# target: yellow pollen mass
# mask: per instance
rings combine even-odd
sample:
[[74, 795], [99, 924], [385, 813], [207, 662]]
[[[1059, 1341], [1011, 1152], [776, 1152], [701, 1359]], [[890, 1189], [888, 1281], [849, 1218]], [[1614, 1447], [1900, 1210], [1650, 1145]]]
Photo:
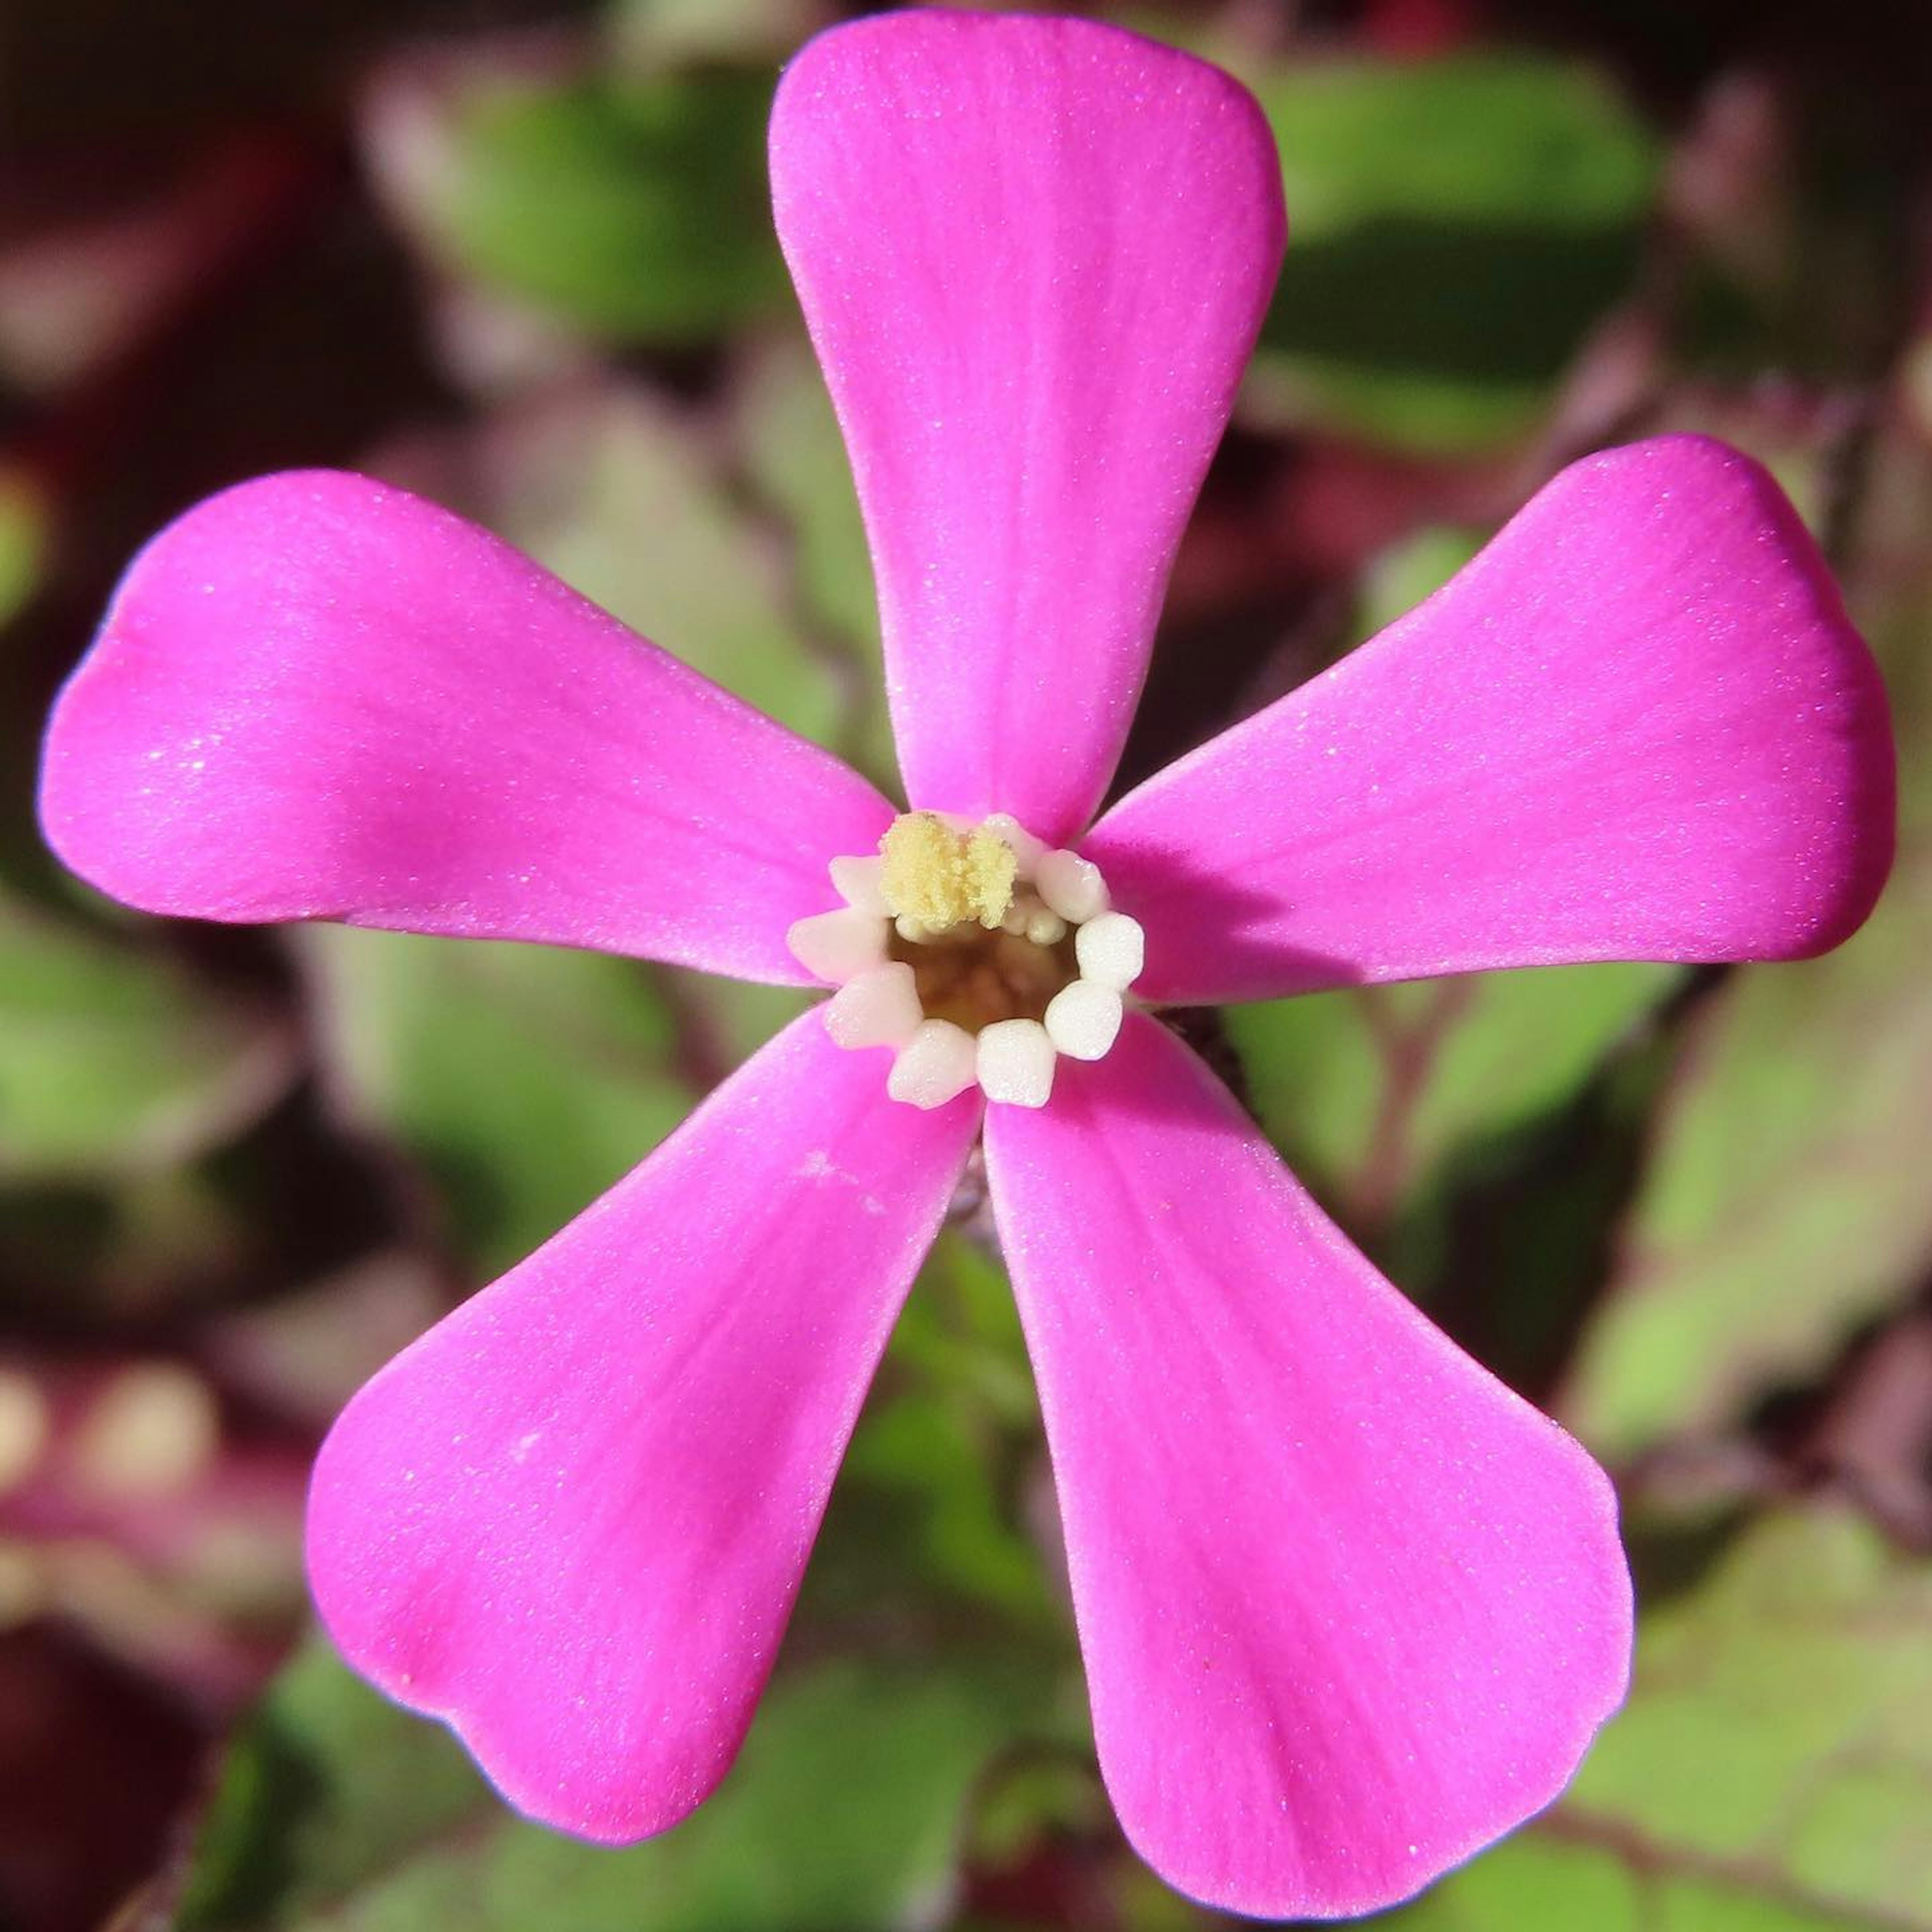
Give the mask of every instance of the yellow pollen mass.
[[881, 891], [890, 912], [937, 932], [973, 920], [990, 931], [998, 927], [1012, 902], [1017, 873], [1017, 858], [1006, 842], [982, 826], [961, 833], [934, 812], [914, 812], [898, 817], [885, 834], [880, 848], [884, 862]]

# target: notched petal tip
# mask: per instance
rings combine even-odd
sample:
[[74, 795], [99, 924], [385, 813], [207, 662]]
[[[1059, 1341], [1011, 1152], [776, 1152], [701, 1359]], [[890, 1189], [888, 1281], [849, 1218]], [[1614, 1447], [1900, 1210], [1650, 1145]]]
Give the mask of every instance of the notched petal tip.
[[988, 1110], [987, 1174], [1041, 1391], [1103, 1776], [1130, 1840], [1168, 1883], [1216, 1906], [1270, 1918], [1349, 1916], [1393, 1905], [1552, 1802], [1628, 1685], [1632, 1598], [1609, 1480], [1576, 1442], [1463, 1355], [1328, 1223], [1204, 1066], [1143, 1014], [1129, 1014], [1114, 1052], [1094, 1065], [1070, 1064], [1051, 1108]]
[[655, 1155], [530, 1258], [433, 1328], [352, 1397], [322, 1447], [310, 1492], [307, 1544], [311, 1588], [326, 1628], [350, 1663], [398, 1700], [448, 1722], [510, 1802], [544, 1822], [605, 1843], [625, 1843], [675, 1825], [714, 1788], [735, 1756], [775, 1654], [837, 1465], [898, 1306], [953, 1190], [980, 1118], [969, 1106], [919, 1114], [893, 1108], [870, 1056], [842, 1052], [813, 1012], [799, 1018], [706, 1102]]
[[[380, 488], [347, 472], [312, 470], [278, 472], [234, 484], [184, 511], [147, 540], [123, 570], [88, 647], [57, 693], [43, 738], [37, 788], [38, 819], [46, 844], [70, 872], [110, 897], [146, 913], [220, 919], [220, 910], [188, 902], [152, 858], [157, 842], [165, 836], [174, 788], [206, 770], [207, 733], [176, 731], [165, 715], [166, 640], [154, 638], [147, 605], [149, 589], [170, 579], [178, 553], [196, 550], [203, 530], [235, 517], [247, 520], [256, 500], [310, 490], [326, 493], [339, 486]], [[133, 766], [116, 740], [131, 724], [147, 738]], [[204, 580], [200, 596], [215, 595], [216, 583]]]
[[407, 492], [344, 472], [274, 475], [237, 486], [193, 508], [148, 543], [122, 578], [98, 637], [57, 700], [43, 755], [40, 808], [50, 844], [80, 876], [144, 910], [231, 922], [335, 917], [372, 926], [596, 946], [791, 985], [808, 978], [782, 944], [788, 923], [820, 905], [830, 853], [873, 845], [892, 812], [857, 776], [662, 652], [488, 532]]

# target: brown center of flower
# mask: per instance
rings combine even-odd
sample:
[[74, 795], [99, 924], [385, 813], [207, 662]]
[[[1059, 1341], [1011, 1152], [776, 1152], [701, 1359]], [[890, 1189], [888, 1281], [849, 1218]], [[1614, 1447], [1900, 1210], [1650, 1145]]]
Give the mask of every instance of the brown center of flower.
[[896, 930], [887, 944], [889, 957], [911, 967], [922, 1010], [927, 1017], [947, 1020], [974, 1035], [991, 1023], [1016, 1018], [1042, 1021], [1055, 994], [1081, 976], [1071, 928], [1049, 945], [1021, 934], [965, 922], [931, 938], [909, 941]]
[[893, 1098], [923, 1108], [942, 1106], [976, 1082], [990, 1102], [1037, 1108], [1049, 1099], [1058, 1057], [1095, 1060], [1108, 1052], [1123, 1023], [1125, 996], [1142, 968], [1143, 933], [1133, 918], [1112, 910], [1098, 868], [1072, 850], [1051, 848], [1004, 813], [976, 821], [920, 810], [896, 818], [874, 854], [844, 854], [830, 861], [830, 884], [844, 904], [794, 922], [787, 938], [795, 958], [838, 990], [825, 1008], [827, 1034], [844, 1048], [893, 1049], [886, 1090]]

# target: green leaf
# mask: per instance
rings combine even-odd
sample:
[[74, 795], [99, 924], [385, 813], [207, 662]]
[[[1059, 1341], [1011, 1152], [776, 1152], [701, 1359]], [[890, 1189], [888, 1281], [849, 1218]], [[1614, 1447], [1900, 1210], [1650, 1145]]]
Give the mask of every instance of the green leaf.
[[787, 283], [770, 226], [766, 181], [765, 128], [773, 82], [770, 73], [718, 70], [657, 78], [598, 73], [560, 80], [482, 70], [392, 100], [374, 124], [374, 164], [402, 216], [436, 256], [489, 288], [524, 301], [566, 325], [613, 341], [675, 346], [709, 342], [748, 318], [782, 306]]
[[1582, 1932], [1903, 1932], [1932, 1926], [1932, 1865], [1924, 1856], [1923, 1822], [1932, 1803], [1932, 1660], [1924, 1636], [1932, 1620], [1932, 1564], [1893, 1555], [1867, 1523], [1820, 1508], [1778, 1514], [1749, 1527], [1694, 1590], [1648, 1612], [1641, 1625], [1633, 1689], [1558, 1808], [1385, 1924], [1408, 1932], [1538, 1932], [1556, 1924]]
[[508, 419], [492, 442], [493, 524], [588, 597], [761, 711], [816, 742], [836, 746], [844, 728], [847, 677], [804, 637], [789, 608], [778, 540], [734, 499], [716, 449], [688, 423], [642, 388], [611, 381]]
[[1436, 1180], [1451, 1156], [1522, 1126], [1573, 1097], [1621, 1041], [1633, 1034], [1678, 981], [1677, 968], [1628, 964], [1544, 968], [1332, 992], [1230, 1010], [1226, 1024], [1245, 1070], [1256, 1116], [1276, 1143], [1365, 1220], [1382, 1218]]
[[1612, 1854], [1595, 1848], [1556, 1843], [1526, 1832], [1445, 1879], [1412, 1904], [1373, 1922], [1395, 1932], [1539, 1932], [1559, 1925], [1564, 1932], [1652, 1932], [1655, 1922], [1644, 1917], [1642, 1894], [1637, 1880]]
[[743, 1766], [718, 1799], [662, 1844], [611, 1858], [593, 1874], [580, 1850], [553, 1837], [519, 1832], [492, 1862], [490, 1889], [506, 1928], [566, 1923], [552, 1901], [565, 1900], [584, 1923], [598, 1902], [642, 1932], [854, 1932], [898, 1925], [942, 1899], [955, 1868], [965, 1802], [980, 1771], [1016, 1730], [1016, 1696], [996, 1677], [980, 1680], [941, 1670], [896, 1670], [851, 1660], [833, 1663], [774, 1687], [746, 1748]]
[[326, 1927], [437, 1932], [456, 1924], [488, 1932], [886, 1932], [932, 1911], [952, 1882], [968, 1797], [982, 1769], [1024, 1724], [1025, 1684], [1009, 1672], [957, 1662], [916, 1671], [876, 1660], [837, 1660], [778, 1679], [767, 1694], [740, 1761], [718, 1794], [673, 1834], [628, 1850], [590, 1846], [518, 1820], [484, 1786], [446, 1731], [393, 1708], [351, 1676], [318, 1640], [297, 1656], [238, 1741], [200, 1837], [178, 1924], [183, 1932], [320, 1932]]
[[154, 1174], [232, 1137], [286, 1091], [296, 1070], [293, 1037], [272, 1016], [241, 1003], [224, 1002], [142, 946], [92, 937], [14, 902], [0, 901], [0, 1180], [14, 1184]]
[[1643, 1626], [1631, 1699], [1586, 1763], [1563, 1808], [1566, 1834], [1633, 1838], [1708, 1880], [1734, 1874], [1738, 1892], [1782, 1891], [1788, 1902], [1838, 1910], [1846, 1925], [1888, 1912], [1914, 1925], [1932, 1926], [1932, 1870], [1923, 1857], [1922, 1821], [1932, 1801], [1932, 1660], [1924, 1639], [1932, 1617], [1932, 1565], [1892, 1554], [1875, 1529], [1855, 1516], [1820, 1508], [1771, 1516], [1746, 1532], [1699, 1589], [1652, 1612]]
[[798, 574], [803, 592], [816, 614], [876, 662], [880, 652], [879, 624], [869, 549], [851, 472], [828, 392], [808, 344], [802, 336], [790, 335], [771, 344], [748, 364], [736, 391], [734, 408], [736, 432], [754, 481], [776, 509], [790, 523], [798, 550]]
[[50, 536], [49, 508], [41, 491], [28, 476], [13, 466], [0, 466], [0, 626], [9, 622], [31, 598], [38, 586], [46, 560]]
[[1444, 585], [1476, 555], [1484, 542], [1484, 532], [1458, 525], [1426, 525], [1378, 554], [1364, 574], [1359, 596], [1355, 633], [1362, 640], [1371, 639], [1397, 620], [1406, 615]]
[[848, 457], [822, 376], [806, 340], [796, 334], [774, 343], [748, 363], [734, 394], [733, 418], [735, 435], [753, 484], [790, 538], [793, 578], [800, 610], [818, 636], [842, 649], [848, 662], [850, 707], [845, 732], [836, 748], [891, 794], [898, 790], [897, 763], [886, 705], [879, 616], [871, 555]]
[[888, 1362], [913, 1369], [930, 1378], [940, 1398], [968, 1400], [992, 1421], [1019, 1434], [1030, 1447], [1038, 1447], [1040, 1428], [1037, 1399], [1011, 1284], [999, 1262], [957, 1228], [944, 1228], [934, 1246], [894, 1332]]
[[817, 989], [765, 986], [680, 968], [664, 968], [660, 971], [659, 982], [674, 997], [686, 1042], [701, 1047], [707, 1085], [720, 1082], [824, 994]]
[[1047, 1596], [1042, 1556], [1025, 1531], [1016, 1493], [1023, 1475], [1037, 1465], [1041, 1438], [1037, 1403], [1010, 1286], [1000, 1266], [961, 1233], [944, 1231], [914, 1286], [848, 1454], [808, 1587], [820, 1604], [863, 1605], [884, 1590], [918, 1586], [991, 1606], [1063, 1653], [1066, 1635], [1063, 1614]]
[[1655, 142], [1600, 76], [1573, 62], [1521, 52], [1498, 52], [1407, 64], [1296, 62], [1248, 74], [1280, 145], [1292, 238], [1256, 367], [1252, 392], [1264, 411], [1420, 452], [1450, 452], [1497, 443], [1529, 428], [1592, 325], [1630, 286], [1658, 164]]
[[902, 1507], [865, 1511], [861, 1526], [849, 1511], [844, 1528], [848, 1535], [862, 1526], [866, 1541], [881, 1546], [887, 1562], [910, 1567], [920, 1580], [962, 1599], [980, 1600], [1015, 1616], [1039, 1617], [1048, 1612], [1040, 1556], [1001, 1508], [988, 1448], [958, 1406], [936, 1401], [928, 1388], [921, 1388], [876, 1403], [848, 1454], [844, 1474], [848, 1484], [868, 1487]]
[[386, 1702], [351, 1676], [325, 1643], [314, 1639], [295, 1654], [235, 1742], [199, 1838], [178, 1922], [183, 1932], [318, 1922], [325, 1903], [347, 1900], [374, 1876], [406, 1864], [419, 1846], [458, 1828], [486, 1802], [470, 1763], [446, 1732]]
[[1749, 968], [1696, 1016], [1658, 1126], [1651, 1160], [1628, 1224], [1611, 1293], [1592, 1330], [1559, 1411], [1601, 1454], [1625, 1458], [1671, 1433], [1721, 1427], [1780, 1378], [1808, 1375], [1858, 1323], [1898, 1299], [1922, 1274], [1932, 1240], [1932, 993], [1924, 970], [1932, 945], [1932, 854], [1903, 864], [1879, 916], [1840, 951], [1811, 962]]
[[480, 1273], [494, 1273], [523, 1257], [630, 1168], [684, 1117], [693, 1095], [676, 1070], [672, 1030], [645, 968], [613, 956], [505, 943], [449, 940], [316, 926], [295, 935], [315, 984], [328, 1070], [341, 1100], [359, 1120], [389, 1132], [424, 1161], [437, 1184], [460, 1246]]
[[630, 68], [658, 68], [709, 62], [743, 61], [763, 56], [776, 62], [787, 57], [824, 22], [817, 0], [608, 0], [605, 25], [620, 64]]

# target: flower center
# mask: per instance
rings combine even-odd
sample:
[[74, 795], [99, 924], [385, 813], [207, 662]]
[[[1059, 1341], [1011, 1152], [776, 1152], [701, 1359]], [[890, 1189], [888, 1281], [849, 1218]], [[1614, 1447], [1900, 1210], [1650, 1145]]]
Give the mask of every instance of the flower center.
[[974, 824], [947, 814], [914, 811], [894, 820], [877, 854], [835, 857], [829, 872], [843, 906], [795, 922], [787, 936], [790, 950], [812, 972], [839, 988], [825, 1009], [827, 1032], [842, 1047], [893, 1048], [887, 1091], [894, 1098], [925, 1108], [940, 1106], [977, 1082], [991, 1100], [1039, 1107], [1049, 1097], [1058, 1056], [1096, 1060], [1109, 1050], [1121, 1024], [1124, 995], [1142, 968], [1144, 935], [1136, 921], [1112, 910], [1099, 869], [1070, 850], [1050, 849], [1004, 813]]

